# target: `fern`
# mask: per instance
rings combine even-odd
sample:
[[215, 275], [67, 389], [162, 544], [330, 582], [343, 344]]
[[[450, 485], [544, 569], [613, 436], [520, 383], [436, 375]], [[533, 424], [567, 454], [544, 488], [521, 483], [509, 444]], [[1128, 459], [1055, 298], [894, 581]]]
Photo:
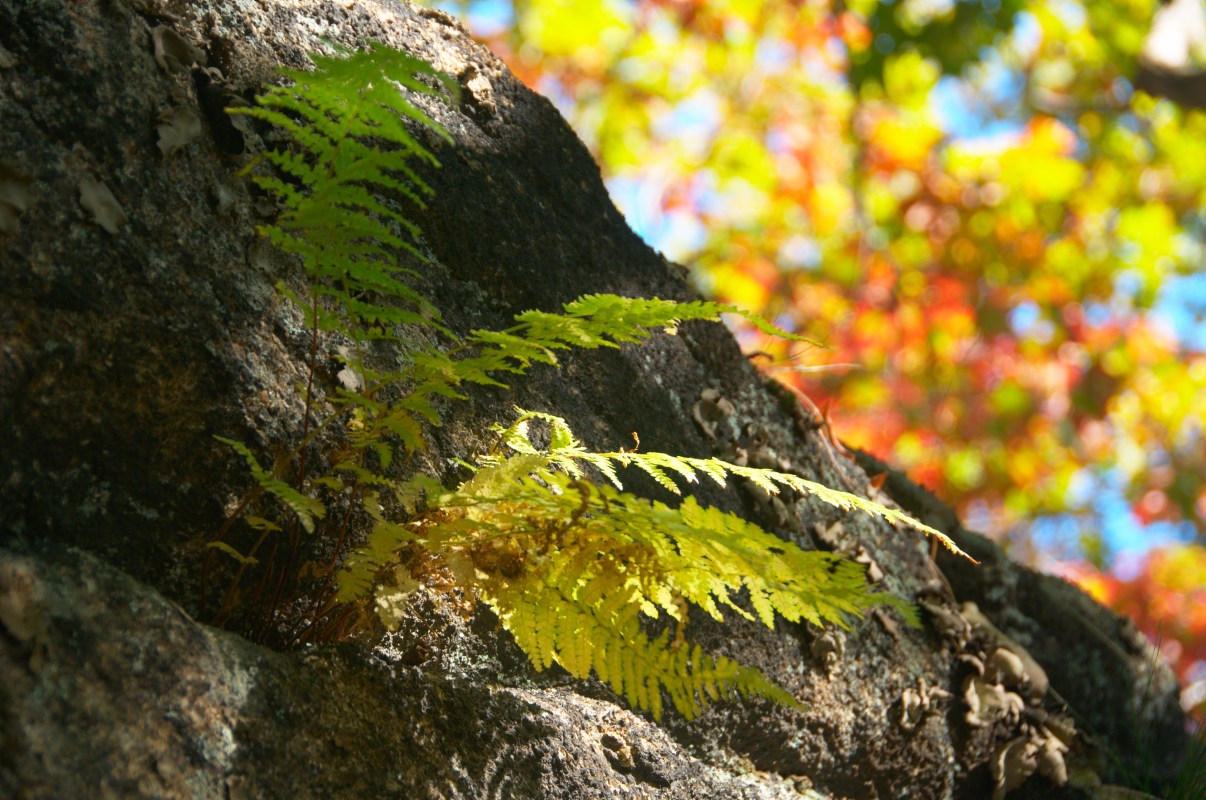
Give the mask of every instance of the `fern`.
[[[325, 514], [325, 506], [317, 499], [304, 495], [289, 484], [276, 478], [270, 471], [263, 468], [248, 448], [240, 442], [225, 437], [215, 436], [217, 440], [231, 447], [244, 459], [259, 487], [276, 498], [293, 513], [307, 532], [313, 533], [316, 518], [321, 519]], [[266, 520], [260, 520], [252, 526], [262, 530], [278, 528]]]
[[[389, 327], [400, 324], [438, 325], [439, 311], [401, 278], [414, 272], [397, 267], [399, 251], [426, 261], [416, 245], [419, 229], [385, 197], [402, 198], [422, 208], [431, 191], [411, 162], [438, 166], [438, 160], [407, 130], [404, 120], [412, 120], [450, 142], [450, 134], [409, 100], [402, 90], [424, 95], [439, 94], [420, 75], [451, 90], [456, 84], [424, 61], [378, 45], [363, 52], [338, 51], [337, 57], [314, 56], [316, 71], [284, 70], [292, 85], [269, 88], [253, 107], [228, 109], [230, 113], [246, 115], [275, 125], [290, 134], [298, 151], [268, 151], [263, 155], [281, 174], [261, 175], [253, 179], [285, 208], [274, 225], [261, 226], [261, 233], [284, 251], [299, 256], [311, 282], [311, 296], [304, 302], [282, 285], [281, 289], [307, 311], [309, 326], [338, 331], [354, 339], [392, 338]], [[389, 304], [373, 298], [389, 298]]]
[[[563, 314], [530, 310], [515, 316], [516, 325], [501, 331], [474, 330], [461, 345], [448, 352], [432, 349], [413, 352], [411, 366], [395, 374], [378, 376], [379, 382], [362, 394], [344, 392], [345, 401], [374, 409], [370, 435], [397, 435], [409, 451], [424, 447], [423, 427], [442, 422], [436, 399], [464, 399], [463, 383], [506, 388], [503, 376], [525, 374], [533, 365], [558, 365], [557, 352], [572, 349], [595, 349], [642, 343], [659, 330], [674, 331], [683, 321], [717, 321], [724, 312], [739, 315], [784, 338], [807, 343], [811, 340], [784, 331], [734, 306], [704, 301], [684, 303], [660, 299], [628, 298], [612, 295], [587, 295], [565, 305]], [[371, 398], [384, 385], [399, 384], [407, 387], [404, 397], [382, 410]]]
[[739, 476], [770, 494], [778, 494], [782, 487], [813, 496], [845, 511], [859, 510], [892, 523], [906, 525], [936, 538], [953, 553], [968, 557], [948, 536], [900, 511], [850, 493], [836, 490], [793, 474], [766, 469], [741, 466], [716, 459], [699, 459], [656, 452], [640, 453], [630, 451], [597, 453], [585, 450], [575, 438], [565, 420], [554, 415], [517, 408], [518, 418], [508, 428], [495, 425], [495, 430], [508, 447], [518, 453], [540, 454], [528, 436], [528, 423], [533, 420], [541, 420], [548, 424], [550, 444], [547, 454], [550, 465], [558, 467], [574, 477], [581, 477], [579, 463], [588, 464], [596, 469], [618, 488], [622, 489], [615, 467], [633, 466], [648, 474], [660, 485], [675, 494], [682, 494], [674, 477], [689, 483], [696, 483], [702, 474], [723, 487], [727, 475]]
[[[682, 322], [739, 314], [767, 334], [807, 342], [739, 309], [718, 303], [587, 295], [565, 305], [560, 313], [526, 310], [502, 331], [475, 330], [458, 342], [443, 325], [437, 308], [406, 282], [416, 274], [400, 266], [402, 257], [423, 261], [416, 227], [399, 209], [402, 202], [420, 206], [431, 193], [416, 167], [439, 164], [407, 127], [416, 124], [449, 141], [448, 133], [410, 101], [406, 92], [441, 97], [456, 85], [424, 62], [376, 45], [364, 52], [315, 58], [316, 72], [287, 71], [292, 85], [268, 89], [255, 108], [232, 110], [277, 126], [290, 136], [295, 148], [263, 155], [276, 172], [254, 178], [284, 209], [261, 233], [286, 252], [298, 256], [310, 286], [305, 297], [279, 287], [304, 310], [311, 336], [302, 440], [268, 471], [244, 444], [221, 438], [245, 460], [256, 482], [208, 546], [237, 560], [238, 574], [222, 605], [228, 611], [245, 570], [256, 565], [258, 548], [282, 526], [252, 512], [261, 495], [276, 498], [293, 529], [312, 531], [327, 511], [319, 492], [349, 498], [330, 565], [337, 564], [353, 507], [374, 521], [367, 543], [347, 557], [337, 576], [337, 601], [374, 607], [388, 625], [406, 613], [406, 595], [423, 584], [439, 591], [459, 590], [493, 608], [538, 671], [557, 664], [578, 678], [596, 674], [631, 704], [660, 718], [665, 696], [688, 719], [723, 697], [759, 695], [791, 706], [796, 700], [759, 672], [687, 644], [683, 634], [691, 604], [722, 622], [726, 610], [773, 628], [776, 619], [841, 626], [873, 606], [892, 605], [915, 624], [913, 607], [891, 595], [868, 592], [862, 566], [829, 553], [802, 550], [743, 519], [685, 498], [675, 507], [624, 492], [617, 470], [636, 467], [677, 495], [680, 483], [741, 478], [773, 494], [785, 488], [925, 531], [958, 552], [946, 536], [892, 509], [787, 473], [659, 453], [593, 453], [581, 447], [564, 419], [522, 410], [513, 425], [497, 428], [507, 452], [484, 455], [472, 478], [451, 492], [427, 475], [399, 483], [384, 473], [398, 455], [425, 448], [427, 429], [441, 424], [443, 404], [463, 399], [466, 384], [497, 387], [539, 365], [557, 366], [561, 351], [639, 345], [661, 330], [673, 334]], [[319, 331], [348, 336], [356, 346], [341, 356], [359, 387], [334, 390], [335, 412], [311, 428]], [[427, 327], [446, 339], [445, 346], [408, 347], [405, 364], [376, 370], [364, 358], [372, 339], [403, 340], [406, 325]], [[329, 455], [330, 470], [309, 479], [305, 470], [307, 447], [337, 420], [344, 420], [344, 446]], [[245, 555], [223, 540], [237, 517], [259, 534], [255, 546]], [[548, 424], [549, 448], [541, 450], [528, 436], [533, 420]], [[283, 478], [293, 461], [300, 462], [294, 483]], [[593, 469], [609, 482], [597, 485], [585, 477]]]
[[[713, 459], [684, 459], [658, 454], [596, 454], [583, 451], [564, 420], [551, 415], [527, 411], [502, 434], [513, 455], [485, 457], [476, 475], [451, 493], [425, 478], [427, 510], [407, 525], [378, 523], [366, 547], [349, 558], [340, 576], [340, 600], [354, 601], [370, 595], [383, 572], [394, 574], [397, 550], [417, 546], [445, 561], [457, 581], [493, 608], [538, 671], [556, 663], [578, 678], [593, 670], [631, 704], [660, 716], [663, 689], [681, 714], [693, 718], [709, 700], [734, 693], [762, 695], [785, 703], [790, 696], [757, 672], [688, 648], [681, 639], [688, 604], [696, 605], [720, 622], [724, 608], [773, 628], [776, 614], [788, 621], [847, 626], [847, 618], [876, 605], [893, 605], [916, 625], [914, 609], [889, 594], [868, 593], [862, 566], [829, 553], [803, 550], [734, 515], [702, 506], [689, 496], [676, 508], [583, 479], [579, 463], [596, 465], [617, 485], [612, 463], [644, 463], [678, 490], [663, 469], [693, 481], [700, 472], [723, 483], [725, 474], [755, 475], [760, 484], [800, 486], [797, 477], [765, 470], [748, 470]], [[673, 643], [666, 632], [651, 639], [638, 629], [641, 615], [656, 619], [667, 616], [680, 627]], [[893, 511], [863, 498], [825, 489], [845, 504], [895, 520]], [[533, 418], [549, 422], [551, 446], [547, 452], [534, 447], [525, 430]], [[418, 484], [409, 485], [404, 501], [414, 509]]]

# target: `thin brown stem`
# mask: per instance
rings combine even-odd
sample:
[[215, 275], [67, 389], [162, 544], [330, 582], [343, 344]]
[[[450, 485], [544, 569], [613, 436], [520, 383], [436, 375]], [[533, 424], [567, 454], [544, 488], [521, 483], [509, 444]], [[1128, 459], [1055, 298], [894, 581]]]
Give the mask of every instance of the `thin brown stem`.
[[[236, 506], [227, 516], [222, 526], [209, 542], [219, 542], [223, 541], [235, 522], [239, 518], [249, 505], [262, 491], [261, 487], [257, 486], [245, 493]], [[199, 606], [201, 619], [205, 619], [207, 610], [207, 589], [209, 572], [212, 564], [212, 559], [217, 555], [210, 550], [203, 559], [200, 581], [200, 601]]]
[[337, 542], [328, 564], [328, 572], [332, 574], [344, 546], [349, 528], [350, 519], [359, 491], [359, 484], [353, 485], [347, 508], [343, 517]]
[[266, 530], [261, 532], [260, 537], [242, 562], [223, 598], [218, 610], [215, 615], [213, 624], [220, 627], [229, 617], [237, 589], [249, 565], [254, 559], [255, 554], [264, 543], [271, 531]]
[[306, 444], [308, 440], [311, 418], [313, 395], [313, 388], [316, 371], [319, 336], [318, 313], [318, 305], [319, 301], [317, 279], [311, 283], [311, 336], [309, 356], [307, 367], [308, 371], [304, 407], [304, 412], [301, 449], [298, 458], [298, 489], [302, 490], [306, 481], [307, 459], [307, 453]]

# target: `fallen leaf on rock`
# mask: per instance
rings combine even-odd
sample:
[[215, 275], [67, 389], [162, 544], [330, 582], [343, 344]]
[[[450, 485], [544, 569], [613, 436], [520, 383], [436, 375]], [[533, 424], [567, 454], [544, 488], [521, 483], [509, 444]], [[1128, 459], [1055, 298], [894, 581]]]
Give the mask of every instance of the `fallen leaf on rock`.
[[32, 184], [32, 176], [24, 172], [14, 160], [0, 160], [0, 233], [15, 234], [19, 231], [19, 218], [32, 202], [34, 196], [30, 188]]
[[86, 176], [79, 181], [80, 203], [83, 208], [93, 214], [95, 221], [108, 232], [115, 234], [119, 232], [120, 228], [128, 223], [129, 219], [109, 188], [102, 182], [90, 176]]
[[169, 109], [159, 116], [157, 122], [158, 146], [165, 157], [170, 157], [183, 148], [200, 135], [201, 131], [201, 122], [199, 116], [188, 107], [178, 106]]
[[160, 25], [151, 30], [155, 58], [160, 67], [167, 72], [182, 72], [188, 70], [192, 65], [205, 62], [205, 52], [186, 40], [174, 31], [166, 26]]

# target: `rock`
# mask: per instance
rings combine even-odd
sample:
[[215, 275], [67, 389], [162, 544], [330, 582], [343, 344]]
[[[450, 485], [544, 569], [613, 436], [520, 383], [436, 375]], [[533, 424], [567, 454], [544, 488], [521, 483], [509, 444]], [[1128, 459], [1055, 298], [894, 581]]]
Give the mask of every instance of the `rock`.
[[[252, 645], [240, 637], [202, 625], [149, 588], [83, 552], [57, 550], [51, 557], [0, 549], [0, 672], [6, 759], [0, 769], [0, 795], [35, 798], [92, 797], [245, 798], [435, 797], [698, 798], [703, 797], [800, 798], [788, 780], [768, 774], [732, 774], [701, 762], [651, 722], [565, 688], [538, 690], [495, 685], [483, 674], [441, 673], [365, 657], [354, 649], [330, 647], [283, 655]], [[627, 762], [618, 762], [614, 751], [627, 747]]]
[[[257, 237], [255, 228], [274, 213], [237, 173], [248, 157], [273, 143], [263, 127], [225, 125], [223, 103], [246, 103], [285, 66], [306, 67], [307, 53], [376, 39], [421, 57], [463, 82], [459, 105], [429, 105], [456, 143], [429, 142], [444, 166], [426, 175], [436, 194], [415, 217], [429, 258], [420, 283], [454, 331], [503, 327], [529, 307], [550, 310], [587, 292], [693, 299], [682, 270], [642, 244], [611, 204], [592, 158], [548, 101], [528, 90], [454, 20], [442, 13], [382, 0], [80, 0], [71, 4], [0, 0], [0, 428], [0, 665], [2, 672], [0, 794], [20, 796], [353, 797], [975, 797], [991, 791], [990, 760], [1018, 732], [1002, 723], [969, 730], [960, 707], [965, 641], [899, 625], [887, 614], [853, 622], [839, 659], [812, 658], [809, 644], [824, 634], [691, 617], [690, 636], [710, 650], [758, 667], [807, 704], [799, 711], [748, 701], [719, 704], [691, 723], [669, 715], [660, 726], [631, 711], [604, 686], [550, 671], [537, 675], [486, 611], [465, 618], [446, 598], [432, 597], [394, 635], [278, 652], [251, 642], [291, 642], [317, 600], [285, 574], [284, 601], [228, 619], [229, 633], [194, 621], [208, 600], [208, 620], [230, 569], [202, 576], [205, 548], [249, 483], [244, 463], [213, 437], [234, 437], [265, 457], [300, 437], [309, 339], [301, 312], [276, 292], [278, 280], [299, 287], [296, 267]], [[865, 472], [835, 449], [801, 409], [766, 388], [722, 325], [690, 324], [641, 348], [579, 354], [447, 409], [445, 424], [406, 469], [453, 477], [454, 461], [491, 444], [490, 422], [508, 420], [515, 404], [562, 415], [591, 448], [615, 450], [639, 433], [642, 449], [709, 457], [725, 439], [841, 490], [871, 492]], [[963, 538], [987, 567], [939, 562], [957, 591], [941, 608], [971, 600], [1042, 664], [1055, 691], [1094, 698], [1084, 713], [1127, 765], [1143, 763], [1126, 717], [1146, 685], [1154, 688], [1146, 718], [1161, 734], [1157, 781], [1176, 765], [1180, 719], [1168, 670], [1144, 670], [1144, 649], [1108, 611], [1076, 598], [1077, 615], [1053, 619], [1039, 591], [1069, 594]], [[879, 586], [910, 599], [935, 591], [936, 571], [916, 535], [803, 498], [763, 505], [763, 523], [804, 546], [860, 552], [883, 573]], [[900, 698], [920, 680], [952, 696], [946, 714], [927, 714], [902, 728]], [[334, 338], [320, 340], [316, 408], [347, 382]], [[322, 527], [290, 556], [319, 570], [337, 546], [338, 530]], [[753, 517], [760, 506], [745, 492], [703, 487], [700, 500]], [[189, 123], [165, 140], [156, 122]], [[366, 526], [357, 521], [348, 537], [361, 542]], [[649, 494], [657, 487], [634, 479], [628, 486]]]

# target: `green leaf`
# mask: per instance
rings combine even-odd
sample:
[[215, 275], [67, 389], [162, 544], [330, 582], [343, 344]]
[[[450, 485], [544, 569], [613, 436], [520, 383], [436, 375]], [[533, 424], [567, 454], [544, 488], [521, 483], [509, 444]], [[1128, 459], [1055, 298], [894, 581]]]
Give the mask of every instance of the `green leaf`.
[[251, 566], [259, 563], [256, 558], [246, 556], [230, 545], [225, 542], [219, 541], [213, 541], [206, 543], [205, 547], [217, 550], [228, 555], [241, 564]]

